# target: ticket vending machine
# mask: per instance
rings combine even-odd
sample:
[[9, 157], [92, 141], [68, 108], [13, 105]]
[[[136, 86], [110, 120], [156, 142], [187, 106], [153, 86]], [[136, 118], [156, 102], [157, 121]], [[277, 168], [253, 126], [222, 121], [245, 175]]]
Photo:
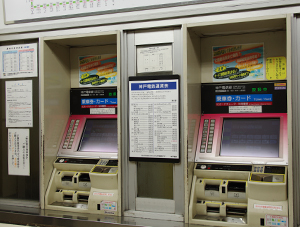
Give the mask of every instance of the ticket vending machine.
[[[117, 215], [118, 193], [118, 147], [117, 124], [117, 88], [86, 88], [71, 89], [70, 96], [70, 106], [71, 114], [64, 131], [58, 151], [57, 157], [53, 164], [54, 167], [46, 193], [45, 200], [45, 209], [87, 213]], [[96, 111], [99, 114], [92, 114]]]
[[287, 184], [288, 150], [286, 100], [286, 81], [274, 82], [222, 84], [202, 84], [202, 110], [204, 114], [201, 117], [198, 139], [189, 209], [190, 222], [215, 225], [230, 226], [268, 226], [272, 225], [287, 226], [288, 222], [288, 189]]

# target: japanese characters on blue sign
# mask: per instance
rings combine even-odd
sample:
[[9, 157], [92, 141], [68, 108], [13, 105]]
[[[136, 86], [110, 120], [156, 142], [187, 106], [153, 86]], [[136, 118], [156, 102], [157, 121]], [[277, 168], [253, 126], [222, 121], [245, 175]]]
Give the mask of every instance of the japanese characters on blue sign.
[[216, 95], [216, 103], [225, 102], [268, 102], [273, 101], [272, 98], [272, 94], [258, 94], [256, 95], [249, 94], [245, 95]]
[[150, 83], [132, 83], [131, 86], [131, 90], [162, 90], [173, 89], [177, 89], [176, 86], [176, 82], [152, 82]]
[[92, 98], [88, 98], [86, 99], [81, 99], [81, 105], [113, 105], [117, 104], [117, 98], [94, 98], [90, 99]]

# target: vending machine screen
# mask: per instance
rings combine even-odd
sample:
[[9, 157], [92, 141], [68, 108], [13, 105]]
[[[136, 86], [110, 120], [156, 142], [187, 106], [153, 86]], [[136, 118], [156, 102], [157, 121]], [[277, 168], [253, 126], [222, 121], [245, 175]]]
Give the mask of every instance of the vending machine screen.
[[78, 151], [85, 152], [107, 152], [111, 153], [115, 152], [116, 153], [118, 152], [117, 123], [117, 119], [87, 119], [83, 130], [78, 149]]
[[241, 118], [224, 118], [223, 122], [222, 137], [221, 139], [220, 156], [243, 157], [256, 157], [275, 158], [279, 157], [280, 126], [280, 118], [249, 118], [245, 119]]

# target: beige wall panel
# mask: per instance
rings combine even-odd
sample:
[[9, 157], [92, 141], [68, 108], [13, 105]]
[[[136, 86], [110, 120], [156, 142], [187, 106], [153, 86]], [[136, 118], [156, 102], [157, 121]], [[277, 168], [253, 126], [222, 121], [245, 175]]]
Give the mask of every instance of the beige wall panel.
[[193, 175], [193, 171], [197, 137], [201, 110], [200, 93], [201, 89], [200, 78], [200, 38], [191, 31], [185, 30], [186, 34], [186, 38], [185, 42], [186, 48], [186, 59], [184, 59], [184, 71], [186, 74], [186, 85], [187, 87], [186, 92], [187, 92], [186, 96], [187, 100], [186, 101], [187, 105], [186, 106], [187, 122], [185, 122], [186, 128], [185, 132], [186, 132], [185, 138], [187, 138], [187, 157], [187, 187], [185, 208], [185, 222], [188, 222], [188, 209], [191, 187]]
[[44, 190], [46, 190], [53, 168], [53, 163], [56, 157], [61, 140], [62, 135], [68, 119], [70, 110], [69, 107], [70, 74], [69, 57], [69, 48], [58, 45], [48, 41], [44, 43], [44, 65], [44, 85], [43, 83], [44, 91], [44, 160], [44, 182], [45, 186]]

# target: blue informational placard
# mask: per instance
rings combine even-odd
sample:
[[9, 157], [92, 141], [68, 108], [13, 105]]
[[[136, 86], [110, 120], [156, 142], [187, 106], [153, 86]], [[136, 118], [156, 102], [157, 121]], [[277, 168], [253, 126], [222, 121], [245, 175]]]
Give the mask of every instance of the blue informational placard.
[[117, 103], [117, 98], [90, 98], [86, 99], [81, 99], [81, 105], [116, 105]]
[[252, 94], [248, 94], [246, 95], [216, 95], [216, 103], [225, 102], [268, 102], [273, 101], [272, 96], [272, 94], [258, 94], [256, 95]]

